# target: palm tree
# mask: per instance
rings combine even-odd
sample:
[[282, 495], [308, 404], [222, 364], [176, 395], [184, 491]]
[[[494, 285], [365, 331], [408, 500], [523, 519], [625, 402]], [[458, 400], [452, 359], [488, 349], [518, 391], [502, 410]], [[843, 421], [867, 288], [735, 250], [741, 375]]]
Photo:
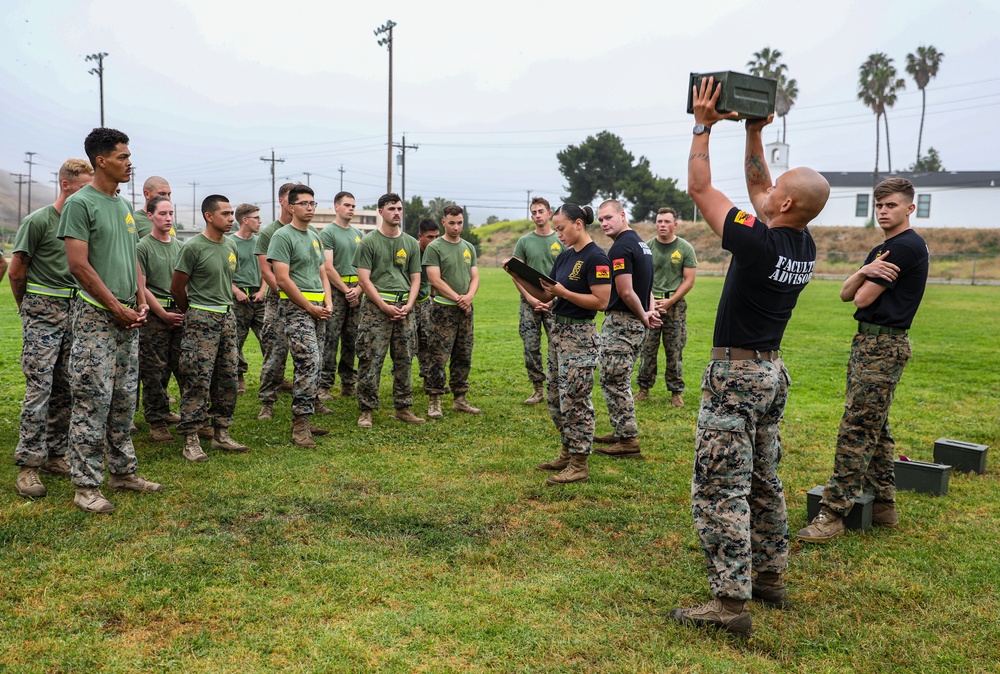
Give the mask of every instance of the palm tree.
[[753, 58], [746, 63], [751, 75], [776, 79], [777, 85], [775, 108], [775, 114], [782, 119], [782, 142], [785, 142], [787, 127], [785, 118], [798, 96], [797, 80], [787, 78], [787, 65], [780, 62], [782, 54], [779, 50], [773, 50], [769, 47], [765, 47], [761, 51], [753, 53]]
[[[883, 53], [871, 54], [859, 69], [858, 98], [868, 107], [872, 109], [876, 116], [876, 155], [873, 176], [873, 185], [877, 182], [880, 139], [879, 132], [879, 124], [887, 109], [896, 103], [897, 91], [905, 87], [905, 80], [896, 77], [897, 71], [892, 64], [893, 60]], [[888, 122], [886, 117], [887, 152], [890, 173], [891, 171], [891, 152], [889, 146]]]
[[918, 136], [917, 155], [917, 163], [921, 160], [921, 148], [926, 102], [926, 93], [925, 89], [931, 79], [937, 76], [940, 63], [943, 58], [944, 54], [932, 46], [922, 46], [917, 47], [916, 54], [907, 54], [906, 72], [912, 76], [922, 94], [922, 106], [920, 128]]

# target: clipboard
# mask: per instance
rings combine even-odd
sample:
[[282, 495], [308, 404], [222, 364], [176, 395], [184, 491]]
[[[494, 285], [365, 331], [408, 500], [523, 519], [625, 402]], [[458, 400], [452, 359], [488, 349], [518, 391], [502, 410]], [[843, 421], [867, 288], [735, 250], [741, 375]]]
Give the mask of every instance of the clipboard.
[[555, 285], [556, 281], [550, 277], [529, 266], [519, 258], [511, 257], [507, 264], [507, 272], [516, 274], [522, 279], [541, 289], [542, 288], [540, 280], [544, 280], [550, 284]]

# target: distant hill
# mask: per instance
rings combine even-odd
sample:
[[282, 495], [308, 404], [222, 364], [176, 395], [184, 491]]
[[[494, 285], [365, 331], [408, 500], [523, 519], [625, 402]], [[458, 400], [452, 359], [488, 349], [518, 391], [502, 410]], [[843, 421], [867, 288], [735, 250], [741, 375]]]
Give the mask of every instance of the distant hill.
[[[0, 172], [0, 228], [11, 230], [16, 229], [18, 222], [18, 187], [15, 176], [7, 172]], [[42, 206], [53, 202], [55, 198], [54, 186], [50, 183], [42, 183], [39, 178], [35, 178], [36, 182], [32, 186], [31, 204], [32, 210], [36, 210]], [[27, 184], [22, 187], [22, 217], [27, 214]]]

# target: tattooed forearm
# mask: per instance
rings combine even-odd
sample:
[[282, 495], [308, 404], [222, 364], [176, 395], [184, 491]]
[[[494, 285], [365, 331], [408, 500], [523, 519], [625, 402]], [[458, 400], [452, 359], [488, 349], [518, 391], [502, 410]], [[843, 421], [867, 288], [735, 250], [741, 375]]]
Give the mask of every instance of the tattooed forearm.
[[745, 163], [745, 173], [748, 184], [755, 186], [765, 185], [769, 184], [767, 168], [761, 155], [754, 153], [747, 155]]
[[692, 160], [699, 159], [705, 161], [709, 161], [709, 157], [708, 153], [692, 153], [689, 157], [689, 161], [694, 161]]

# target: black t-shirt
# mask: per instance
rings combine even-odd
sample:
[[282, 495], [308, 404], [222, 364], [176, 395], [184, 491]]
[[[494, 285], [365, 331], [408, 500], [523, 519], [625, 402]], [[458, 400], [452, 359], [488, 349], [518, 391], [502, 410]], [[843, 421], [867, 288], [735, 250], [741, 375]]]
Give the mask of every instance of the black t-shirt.
[[891, 282], [878, 278], [869, 278], [872, 282], [883, 286], [887, 289], [868, 307], [858, 309], [854, 315], [855, 320], [886, 326], [909, 329], [923, 296], [928, 275], [929, 251], [923, 238], [910, 228], [871, 249], [864, 264], [868, 264], [884, 254], [887, 260], [901, 269], [895, 281]]
[[734, 255], [726, 278], [716, 317], [713, 346], [768, 350], [780, 348], [782, 336], [799, 294], [811, 278], [815, 262], [816, 248], [808, 229], [800, 231], [785, 227], [769, 228], [754, 216], [734, 207], [727, 216], [723, 229], [722, 246]]
[[[654, 270], [651, 250], [634, 230], [626, 230], [616, 238], [608, 253], [612, 268], [612, 281], [618, 274], [631, 274], [633, 290], [638, 296], [644, 310], [648, 311], [652, 291]], [[613, 282], [607, 311], [631, 311], [619, 295]]]
[[[604, 251], [595, 243], [591, 242], [577, 253], [572, 247], [564, 250], [556, 259], [550, 274], [552, 278], [572, 292], [589, 295], [591, 286], [611, 283], [610, 261]], [[593, 319], [596, 315], [597, 311], [582, 308], [565, 299], [556, 298], [552, 310], [555, 315], [581, 319]]]

